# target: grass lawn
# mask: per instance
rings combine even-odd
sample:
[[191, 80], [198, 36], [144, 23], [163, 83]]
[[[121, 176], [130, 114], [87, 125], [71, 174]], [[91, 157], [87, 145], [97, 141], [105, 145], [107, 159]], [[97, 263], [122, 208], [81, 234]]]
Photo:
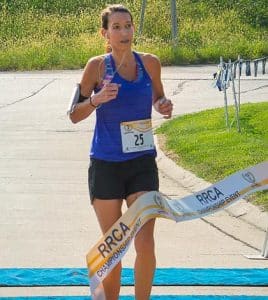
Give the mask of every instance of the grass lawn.
[[[165, 150], [171, 151], [172, 157], [177, 164], [193, 172], [198, 176], [212, 183], [217, 181], [237, 171], [264, 161], [268, 159], [268, 102], [253, 104], [242, 104], [240, 110], [240, 115], [241, 133], [238, 134], [235, 121], [229, 131], [226, 127], [223, 108], [212, 109], [196, 113], [181, 116], [164, 123], [161, 127], [157, 129], [157, 134], [163, 134], [165, 138]], [[268, 211], [268, 191], [254, 193], [247, 198]], [[229, 107], [229, 115], [234, 119], [234, 107]]]
[[[170, 0], [157, 0], [147, 1], [144, 25], [142, 35], [138, 35], [142, 5], [141, 0], [123, 0], [119, 2], [125, 5], [131, 10], [136, 28], [134, 43], [134, 49], [143, 52], [151, 52], [159, 56], [163, 65], [172, 65], [194, 63], [218, 63], [221, 55], [226, 60], [230, 59], [235, 60], [240, 54], [243, 59], [253, 59], [268, 55], [268, 45], [267, 41], [268, 29], [267, 0], [212, 1], [208, 0], [183, 0], [177, 1], [178, 38], [179, 43], [176, 47], [172, 42], [171, 29]], [[100, 27], [100, 12], [108, 4], [115, 1], [99, 0], [59, 0], [55, 1], [29, 0], [12, 1], [8, 0], [0, 0], [0, 70], [24, 70], [69, 69], [83, 68], [90, 57], [103, 53], [105, 42], [99, 33]]]

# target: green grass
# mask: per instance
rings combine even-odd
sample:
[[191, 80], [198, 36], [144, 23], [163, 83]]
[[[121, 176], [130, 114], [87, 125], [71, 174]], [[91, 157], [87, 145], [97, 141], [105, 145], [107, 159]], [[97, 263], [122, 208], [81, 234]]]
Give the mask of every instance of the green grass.
[[[139, 51], [145, 51], [157, 54], [164, 65], [187, 63], [203, 63], [218, 62], [220, 57], [236, 59], [239, 53], [243, 58], [255, 58], [268, 54], [268, 36], [267, 32], [268, 22], [268, 6], [266, 0], [227, 0], [223, 1], [195, 0], [180, 0], [177, 5], [177, 12], [179, 24], [179, 47], [173, 47], [171, 38], [170, 2], [165, 0], [152, 0], [147, 3], [143, 35], [140, 38], [136, 35], [134, 48]], [[99, 16], [102, 9], [109, 3], [114, 3], [114, 1], [94, 0], [59, 0], [55, 1], [31, 0], [20, 0], [16, 1], [0, 0], [0, 70], [66, 69], [74, 69], [83, 67], [90, 56], [102, 53], [104, 49], [104, 42], [99, 33], [100, 23]], [[142, 0], [122, 0], [121, 3], [126, 5], [132, 11], [137, 29], [139, 24]]]
[[[164, 123], [157, 131], [158, 134], [164, 134], [165, 138], [165, 149], [170, 151], [174, 154], [173, 159], [181, 166], [193, 172], [198, 176], [211, 182], [215, 182], [237, 171], [264, 161], [268, 160], [268, 102], [253, 104], [242, 104], [240, 112], [241, 132], [240, 134], [234, 126], [228, 131], [225, 126], [224, 112], [223, 108], [208, 110], [178, 117], [170, 121]], [[254, 195], [249, 197], [268, 211], [268, 191], [252, 194]], [[230, 110], [230, 114], [234, 119], [234, 107]]]

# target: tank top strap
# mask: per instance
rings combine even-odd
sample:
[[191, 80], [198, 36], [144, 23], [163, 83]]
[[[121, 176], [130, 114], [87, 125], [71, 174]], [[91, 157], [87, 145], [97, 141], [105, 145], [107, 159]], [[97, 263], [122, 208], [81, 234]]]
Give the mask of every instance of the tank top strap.
[[137, 71], [138, 77], [137, 75], [137, 80], [138, 80], [144, 76], [148, 77], [146, 78], [150, 78], [150, 77], [147, 71], [139, 54], [134, 51], [133, 52], [136, 59], [138, 68]]
[[[105, 66], [104, 79], [108, 80], [114, 77], [116, 70], [115, 62], [113, 58], [111, 53], [110, 53], [105, 56]], [[138, 81], [142, 79], [145, 74], [149, 77], [149, 76], [145, 68], [141, 58], [139, 54], [134, 51], [133, 52], [137, 65], [137, 76], [135, 81]]]
[[133, 52], [133, 53], [137, 62], [139, 69], [143, 70], [141, 71], [146, 71], [146, 70], [143, 63], [141, 58], [139, 54], [134, 51]]

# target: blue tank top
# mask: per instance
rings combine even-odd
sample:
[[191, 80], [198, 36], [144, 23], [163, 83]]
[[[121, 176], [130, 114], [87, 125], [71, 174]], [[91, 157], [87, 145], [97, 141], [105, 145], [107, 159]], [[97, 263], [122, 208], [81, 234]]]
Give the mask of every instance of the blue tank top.
[[[120, 128], [120, 123], [125, 122], [138, 120], [151, 119], [152, 109], [152, 82], [146, 70], [140, 57], [137, 53], [133, 52], [138, 67], [137, 70], [137, 78], [133, 81], [129, 81], [120, 76], [116, 71], [115, 63], [111, 54], [107, 54], [105, 58], [105, 70], [104, 79], [108, 77], [112, 78], [111, 82], [114, 83], [121, 84], [117, 97], [109, 102], [101, 105], [96, 111], [96, 123], [89, 157], [109, 161], [123, 161], [135, 158], [147, 154], [156, 156], [156, 150], [154, 149], [136, 152], [124, 153], [122, 149], [121, 133]], [[101, 89], [98, 87], [94, 89], [95, 94]]]

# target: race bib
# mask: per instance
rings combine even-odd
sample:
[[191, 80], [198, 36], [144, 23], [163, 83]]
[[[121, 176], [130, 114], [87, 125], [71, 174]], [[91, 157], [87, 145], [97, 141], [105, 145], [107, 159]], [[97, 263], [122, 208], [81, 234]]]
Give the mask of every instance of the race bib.
[[141, 151], [147, 150], [154, 149], [154, 142], [152, 130], [152, 124], [151, 119], [148, 119], [144, 120], [139, 120], [127, 122], [123, 122], [120, 124], [122, 144], [122, 149], [124, 153], [136, 152]]

